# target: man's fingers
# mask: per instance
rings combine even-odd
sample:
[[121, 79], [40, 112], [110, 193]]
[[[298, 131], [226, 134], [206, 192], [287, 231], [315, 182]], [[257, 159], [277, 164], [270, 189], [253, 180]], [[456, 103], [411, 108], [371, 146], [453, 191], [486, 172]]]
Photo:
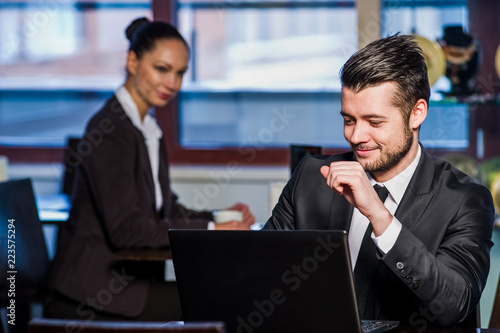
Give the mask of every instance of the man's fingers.
[[328, 176], [330, 172], [330, 167], [326, 166], [322, 166], [320, 169], [321, 174], [327, 179], [328, 179]]
[[350, 161], [341, 161], [337, 162], [333, 162], [328, 166], [322, 166], [320, 169], [321, 174], [326, 178], [326, 184], [335, 191], [339, 193], [339, 194], [343, 194], [346, 187], [350, 188], [359, 184], [359, 181], [366, 177], [366, 173], [359, 163]]

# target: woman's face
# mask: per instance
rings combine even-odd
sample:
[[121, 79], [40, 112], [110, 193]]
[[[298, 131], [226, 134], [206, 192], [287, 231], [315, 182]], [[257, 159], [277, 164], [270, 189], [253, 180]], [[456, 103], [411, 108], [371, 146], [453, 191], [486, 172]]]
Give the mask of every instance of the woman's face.
[[164, 39], [156, 41], [154, 49], [144, 53], [139, 60], [134, 52], [130, 51], [127, 58], [127, 68], [129, 75], [127, 79], [126, 86], [138, 106], [139, 110], [143, 112], [154, 106], [162, 106], [174, 98], [181, 86], [183, 76], [188, 67], [188, 50], [182, 41], [175, 39]]

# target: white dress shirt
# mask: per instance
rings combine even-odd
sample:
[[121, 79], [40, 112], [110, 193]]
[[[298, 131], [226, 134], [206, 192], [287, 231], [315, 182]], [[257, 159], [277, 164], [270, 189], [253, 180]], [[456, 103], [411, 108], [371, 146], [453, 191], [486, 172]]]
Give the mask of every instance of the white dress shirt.
[[141, 121], [141, 119], [139, 111], [132, 97], [125, 86], [121, 86], [114, 94], [123, 108], [126, 114], [130, 119], [135, 127], [142, 133], [145, 139], [145, 143], [147, 147], [153, 178], [155, 190], [156, 208], [158, 212], [163, 204], [163, 198], [158, 176], [159, 170], [159, 148], [160, 140], [163, 135], [162, 131], [156, 121], [155, 118], [148, 113]]
[[[382, 235], [375, 237], [373, 231], [371, 236], [376, 245], [381, 252], [385, 255], [393, 247], [401, 231], [402, 227], [401, 223], [394, 215], [398, 206], [417, 167], [421, 154], [421, 149], [418, 145], [418, 152], [416, 157], [412, 163], [403, 171], [399, 174], [391, 179], [383, 183], [377, 183], [368, 172], [367, 175], [372, 185], [378, 184], [387, 188], [389, 194], [384, 204], [388, 211], [394, 216], [392, 222]], [[354, 209], [348, 237], [351, 260], [353, 271], [358, 257], [362, 241], [367, 227], [370, 222], [365, 216], [361, 214], [357, 208]]]

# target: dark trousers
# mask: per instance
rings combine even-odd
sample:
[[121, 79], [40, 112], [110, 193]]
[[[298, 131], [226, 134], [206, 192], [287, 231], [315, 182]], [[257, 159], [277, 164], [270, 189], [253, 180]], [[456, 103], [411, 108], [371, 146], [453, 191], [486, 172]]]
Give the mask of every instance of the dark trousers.
[[[101, 311], [94, 309], [95, 317], [93, 320], [125, 321], [160, 321], [165, 322], [182, 320], [182, 315], [176, 283], [159, 281], [150, 284], [145, 307], [142, 312], [138, 317], [127, 317], [117, 314]], [[70, 319], [81, 320], [84, 319], [77, 313], [77, 309], [81, 302], [71, 299], [56, 291], [51, 291], [45, 301], [44, 306], [44, 317], [49, 318]]]

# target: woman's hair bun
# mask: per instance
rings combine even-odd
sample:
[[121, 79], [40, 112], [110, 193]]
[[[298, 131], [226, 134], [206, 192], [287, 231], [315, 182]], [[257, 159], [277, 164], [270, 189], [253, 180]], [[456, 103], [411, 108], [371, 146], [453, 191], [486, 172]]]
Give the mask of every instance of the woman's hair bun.
[[137, 19], [136, 19], [130, 23], [125, 32], [126, 36], [128, 40], [132, 40], [131, 39], [134, 33], [138, 29], [142, 26], [151, 22], [146, 17], [142, 17]]

